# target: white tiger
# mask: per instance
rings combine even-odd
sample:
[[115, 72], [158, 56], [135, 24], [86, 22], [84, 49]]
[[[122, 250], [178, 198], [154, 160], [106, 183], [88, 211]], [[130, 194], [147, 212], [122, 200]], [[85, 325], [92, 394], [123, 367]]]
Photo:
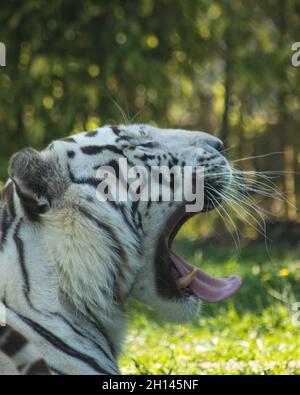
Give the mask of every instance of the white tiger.
[[61, 374], [119, 374], [118, 356], [121, 352], [126, 323], [126, 301], [130, 296], [149, 305], [166, 319], [178, 322], [190, 320], [198, 313], [201, 300], [216, 302], [231, 296], [241, 284], [238, 276], [225, 280], [213, 278], [198, 269], [189, 280], [193, 267], [171, 251], [172, 241], [183, 224], [192, 214], [184, 212], [184, 201], [131, 202], [99, 201], [95, 192], [99, 182], [96, 176], [97, 167], [111, 165], [121, 178], [122, 169], [118, 168], [118, 159], [124, 157], [132, 165], [143, 165], [149, 170], [152, 165], [205, 166], [205, 206], [202, 211], [210, 210], [219, 204], [222, 190], [230, 183], [231, 173], [230, 165], [223, 155], [223, 143], [207, 133], [168, 129], [160, 129], [145, 125], [108, 126], [55, 141], [41, 152], [26, 148], [14, 155], [10, 161], [9, 178], [3, 191], [0, 215], [1, 234], [0, 241], [0, 300], [6, 306], [7, 324], [32, 342], [47, 363], [52, 373]]

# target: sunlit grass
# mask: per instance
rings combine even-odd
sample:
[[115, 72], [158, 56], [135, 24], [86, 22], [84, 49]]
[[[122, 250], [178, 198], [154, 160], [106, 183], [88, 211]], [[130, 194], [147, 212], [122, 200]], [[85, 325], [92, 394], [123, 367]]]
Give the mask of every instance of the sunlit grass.
[[300, 299], [300, 262], [297, 258], [297, 253], [285, 248], [271, 249], [270, 257], [265, 248], [247, 248], [239, 255], [223, 248], [208, 249], [204, 253], [183, 241], [177, 248], [184, 256], [211, 273], [224, 276], [239, 274], [244, 278], [243, 286], [235, 297], [217, 305], [203, 304], [201, 315], [193, 322], [185, 325], [175, 325], [164, 322], [145, 306], [132, 302], [130, 310], [130, 323], [125, 351], [121, 361], [122, 373], [135, 374], [300, 374], [300, 318], [298, 326], [293, 320], [293, 304]]

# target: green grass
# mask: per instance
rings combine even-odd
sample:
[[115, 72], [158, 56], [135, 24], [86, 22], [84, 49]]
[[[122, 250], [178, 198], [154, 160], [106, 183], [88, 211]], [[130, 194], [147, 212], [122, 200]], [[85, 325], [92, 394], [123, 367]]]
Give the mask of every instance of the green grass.
[[125, 350], [120, 362], [123, 374], [294, 374], [300, 374], [300, 325], [293, 322], [293, 303], [300, 301], [300, 251], [293, 251], [286, 247], [271, 247], [269, 256], [265, 247], [247, 247], [239, 254], [225, 248], [211, 248], [204, 251], [195, 248], [193, 244], [182, 240], [177, 246], [177, 251], [212, 274], [227, 276], [238, 274], [243, 277], [243, 285], [237, 294], [229, 300], [216, 305], [204, 304], [201, 313], [193, 322], [183, 325], [176, 325], [165, 322], [149, 309], [135, 302], [131, 303], [129, 317], [129, 328]]

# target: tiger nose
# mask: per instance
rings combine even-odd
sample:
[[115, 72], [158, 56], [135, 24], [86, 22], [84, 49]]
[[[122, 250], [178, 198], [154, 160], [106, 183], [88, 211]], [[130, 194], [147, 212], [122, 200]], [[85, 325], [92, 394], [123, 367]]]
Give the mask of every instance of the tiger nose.
[[215, 137], [211, 137], [205, 141], [210, 146], [214, 148], [216, 150], [221, 153], [223, 153], [224, 149], [224, 143], [219, 139]]

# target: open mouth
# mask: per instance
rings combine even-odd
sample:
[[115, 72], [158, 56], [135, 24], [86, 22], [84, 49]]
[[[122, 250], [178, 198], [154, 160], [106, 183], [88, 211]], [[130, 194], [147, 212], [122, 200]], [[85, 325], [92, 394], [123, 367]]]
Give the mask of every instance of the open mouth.
[[[195, 213], [187, 213], [180, 209], [179, 212], [175, 213], [167, 222], [166, 230], [161, 236], [158, 247], [157, 254], [158, 261], [157, 270], [157, 283], [159, 291], [166, 296], [171, 297], [181, 297], [185, 295], [193, 295], [203, 301], [213, 303], [219, 302], [224, 300], [235, 294], [241, 285], [241, 278], [237, 276], [233, 276], [227, 279], [214, 277], [194, 266], [178, 255], [171, 251], [172, 243], [181, 228]], [[215, 207], [208, 201], [203, 211], [210, 211]], [[171, 282], [167, 282], [163, 279], [171, 277]]]

